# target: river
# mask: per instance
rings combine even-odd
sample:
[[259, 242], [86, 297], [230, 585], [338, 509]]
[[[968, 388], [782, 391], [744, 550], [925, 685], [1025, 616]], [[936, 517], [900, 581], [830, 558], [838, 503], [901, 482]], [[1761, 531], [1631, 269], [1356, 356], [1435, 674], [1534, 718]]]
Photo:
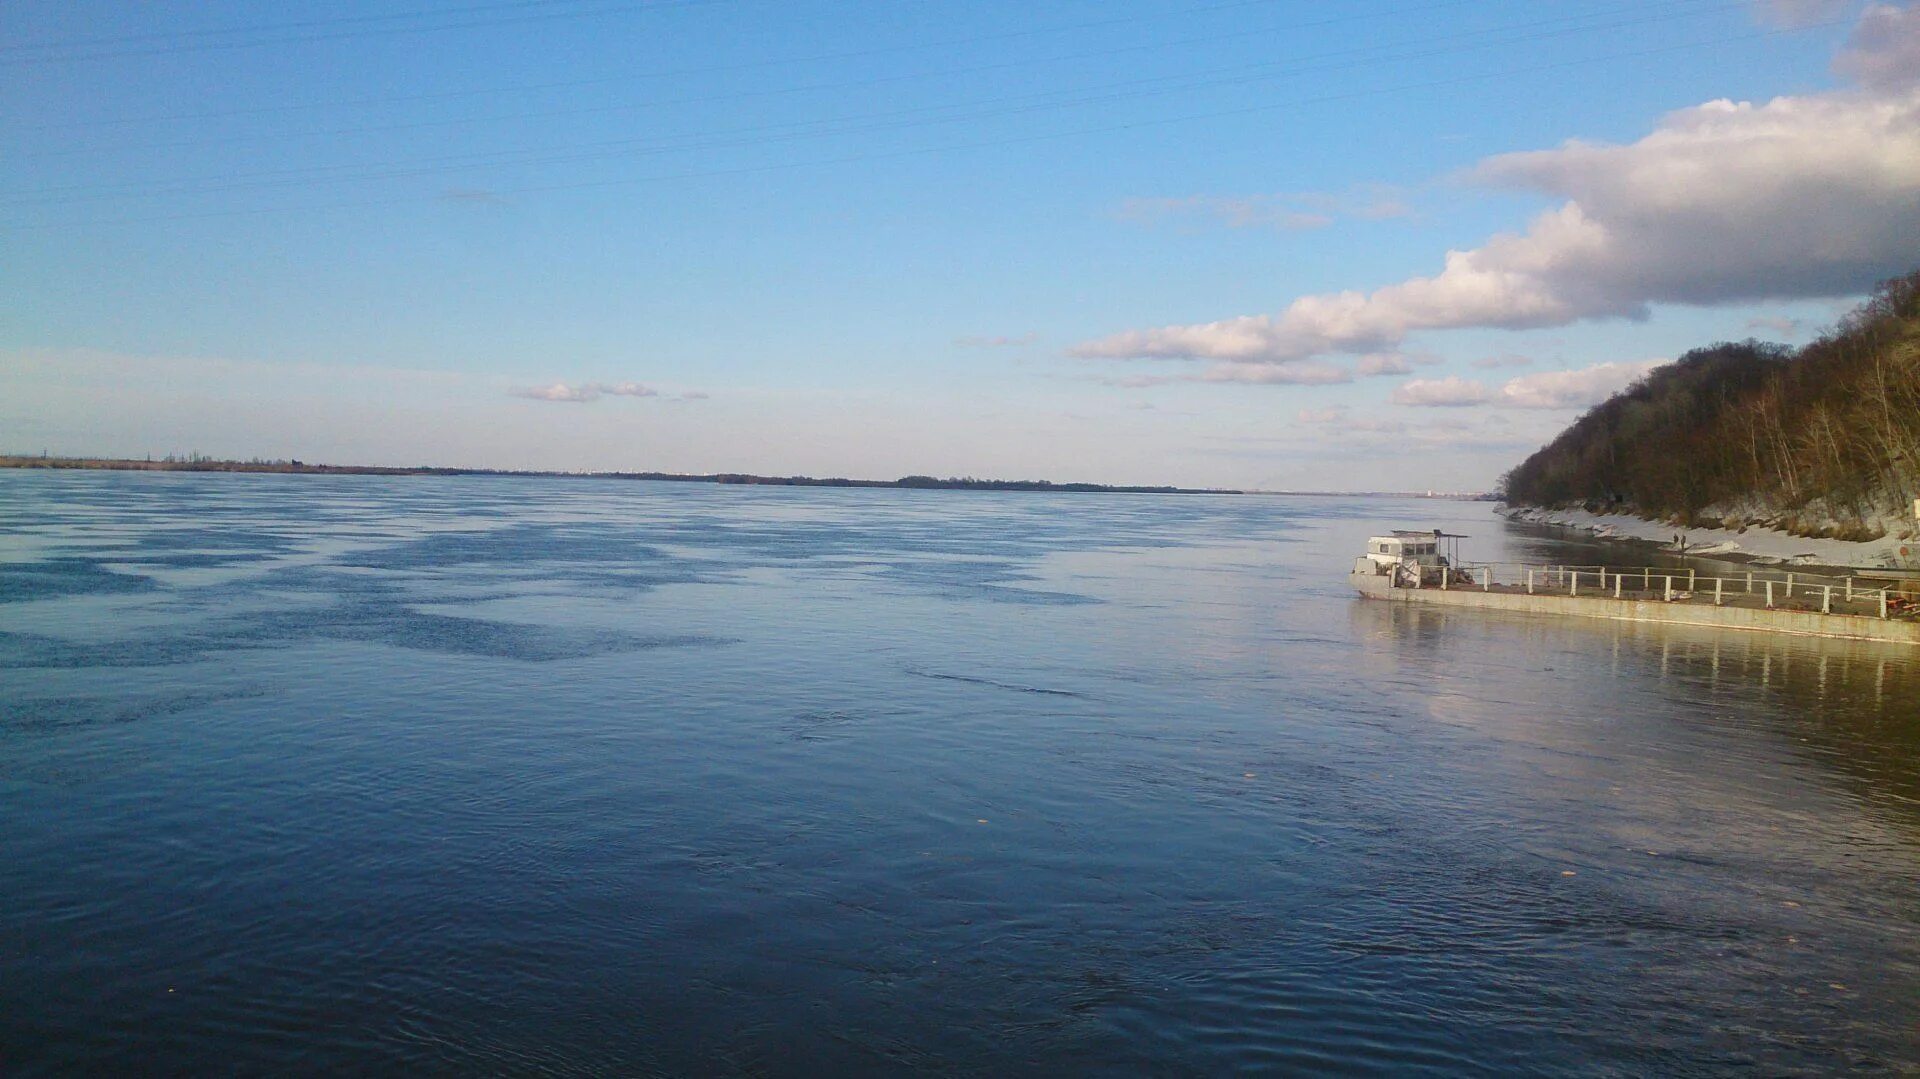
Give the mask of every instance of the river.
[[449, 1071], [551, 1074], [1214, 1073], [1244, 1070], [1613, 1074], [1920, 1070], [1920, 656], [1883, 646], [1378, 604], [1354, 599], [1344, 577], [1365, 536], [1384, 527], [1448, 527], [1478, 560], [1552, 557], [1553, 540], [1513, 530], [1482, 504], [1349, 498], [1098, 495], [721, 487], [608, 480], [9, 472], [0, 475], [0, 1049], [8, 1073]]

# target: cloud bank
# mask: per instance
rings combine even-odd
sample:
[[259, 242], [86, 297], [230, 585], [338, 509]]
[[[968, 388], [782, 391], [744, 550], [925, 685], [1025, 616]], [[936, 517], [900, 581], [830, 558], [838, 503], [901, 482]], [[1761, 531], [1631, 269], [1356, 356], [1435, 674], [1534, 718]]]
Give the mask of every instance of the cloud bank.
[[[533, 400], [562, 403], [585, 403], [594, 401], [606, 396], [649, 398], [662, 396], [659, 390], [645, 384], [629, 381], [617, 383], [593, 382], [574, 384], [557, 382], [547, 386], [516, 388], [509, 391], [510, 395]], [[680, 395], [681, 400], [705, 399], [707, 394], [696, 392]]]
[[1213, 221], [1233, 229], [1260, 228], [1284, 231], [1298, 231], [1325, 228], [1344, 218], [1378, 221], [1412, 216], [1413, 211], [1397, 189], [1378, 184], [1349, 194], [1307, 192], [1240, 195], [1209, 195], [1124, 199], [1116, 213], [1122, 220], [1151, 225], [1166, 222]]
[[1479, 184], [1536, 192], [1563, 200], [1518, 232], [1498, 234], [1475, 249], [1447, 253], [1441, 271], [1367, 292], [1349, 291], [1299, 297], [1278, 313], [1121, 332], [1073, 348], [1082, 357], [1121, 359], [1200, 359], [1242, 364], [1287, 365], [1324, 356], [1392, 351], [1412, 332], [1466, 328], [1538, 329], [1598, 318], [1646, 318], [1652, 304], [1706, 305], [1855, 295], [1912, 266], [1920, 233], [1920, 33], [1920, 15], [1884, 5], [1869, 9], [1834, 66], [1860, 88], [1751, 103], [1720, 100], [1673, 112], [1642, 140], [1623, 145], [1572, 140], [1554, 149], [1505, 154], [1482, 161], [1468, 176]]
[[1496, 389], [1478, 381], [1457, 376], [1411, 380], [1396, 388], [1390, 399], [1396, 404], [1415, 407], [1463, 407], [1487, 405], [1504, 408], [1547, 410], [1560, 409], [1583, 409], [1596, 405], [1629, 386], [1666, 361], [1659, 360], [1634, 363], [1608, 362], [1577, 370], [1544, 372], [1515, 377]]
[[1835, 70], [1873, 92], [1891, 94], [1920, 85], [1920, 7], [1902, 7], [1880, 4], [1869, 8], [1853, 29], [1847, 47], [1835, 61]]
[[955, 338], [953, 342], [957, 347], [976, 348], [1000, 348], [1024, 346], [1037, 342], [1039, 338], [1038, 332], [1029, 332], [1018, 336], [1006, 335], [985, 336], [981, 335], [968, 335]]

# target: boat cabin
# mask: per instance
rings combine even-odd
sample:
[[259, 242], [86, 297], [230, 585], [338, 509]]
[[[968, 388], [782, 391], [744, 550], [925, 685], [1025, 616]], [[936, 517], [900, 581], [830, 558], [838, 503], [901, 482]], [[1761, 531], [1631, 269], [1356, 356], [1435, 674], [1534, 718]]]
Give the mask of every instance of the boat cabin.
[[1440, 550], [1441, 541], [1449, 537], [1437, 531], [1420, 532], [1396, 530], [1389, 535], [1369, 537], [1366, 558], [1380, 566], [1394, 566], [1409, 560], [1423, 566], [1439, 566], [1447, 563]]
[[1359, 576], [1395, 576], [1397, 584], [1416, 587], [1426, 583], [1437, 583], [1457, 560], [1457, 541], [1465, 537], [1434, 530], [1421, 531], [1395, 530], [1388, 534], [1369, 537], [1366, 554], [1356, 560], [1353, 573]]

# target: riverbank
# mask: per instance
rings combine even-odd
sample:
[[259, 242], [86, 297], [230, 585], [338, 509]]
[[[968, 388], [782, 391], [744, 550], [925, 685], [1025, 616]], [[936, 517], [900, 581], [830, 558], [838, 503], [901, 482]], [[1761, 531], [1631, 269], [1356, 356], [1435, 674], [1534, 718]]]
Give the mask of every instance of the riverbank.
[[1547, 509], [1501, 505], [1494, 511], [1509, 520], [1579, 530], [1595, 539], [1654, 546], [1665, 553], [1763, 565], [1805, 565], [1860, 570], [1893, 569], [1920, 569], [1920, 540], [1892, 534], [1876, 540], [1858, 541], [1804, 537], [1751, 524], [1740, 529], [1681, 528], [1662, 522], [1625, 514], [1596, 514], [1577, 509]]
[[588, 471], [577, 472], [416, 466], [412, 467], [311, 464], [296, 460], [219, 460], [200, 457], [149, 459], [0, 455], [0, 469], [52, 469], [110, 471], [214, 472], [321, 475], [560, 477], [733, 485], [1064, 493], [1182, 494], [1245, 494], [1236, 489], [1193, 489], [1169, 486], [1107, 485], [1095, 483], [936, 477], [917, 475], [888, 480], [735, 474], [685, 474], [654, 472]]

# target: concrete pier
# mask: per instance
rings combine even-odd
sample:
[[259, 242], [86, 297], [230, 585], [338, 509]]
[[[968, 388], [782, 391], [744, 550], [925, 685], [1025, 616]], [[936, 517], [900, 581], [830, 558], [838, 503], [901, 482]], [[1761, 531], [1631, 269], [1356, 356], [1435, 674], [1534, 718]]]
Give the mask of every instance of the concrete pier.
[[1806, 636], [1879, 641], [1920, 646], [1920, 623], [1853, 615], [1674, 602], [1643, 598], [1614, 598], [1605, 594], [1494, 592], [1474, 588], [1392, 587], [1387, 577], [1354, 574], [1351, 579], [1362, 596], [1374, 599], [1439, 606], [1483, 608], [1530, 614], [1711, 627]]

